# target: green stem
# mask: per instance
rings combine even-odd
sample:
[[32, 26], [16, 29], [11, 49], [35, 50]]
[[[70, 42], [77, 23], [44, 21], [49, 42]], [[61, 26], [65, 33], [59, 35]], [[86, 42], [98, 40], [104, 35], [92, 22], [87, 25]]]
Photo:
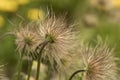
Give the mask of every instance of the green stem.
[[19, 60], [18, 65], [18, 71], [17, 80], [21, 80], [21, 75], [22, 63], [22, 59], [25, 52], [25, 49], [26, 45], [24, 45], [24, 47]]
[[22, 58], [23, 56], [21, 54], [20, 59], [18, 63], [18, 71], [17, 80], [21, 80], [20, 77], [21, 79], [20, 75], [22, 67]]
[[37, 70], [36, 80], [39, 80], [40, 69], [41, 59], [41, 55], [38, 59]]
[[75, 71], [70, 77], [69, 80], [72, 80], [75, 75], [82, 72], [85, 72], [85, 70], [77, 70], [79, 71]]
[[39, 56], [37, 62], [37, 69], [36, 80], [39, 80], [40, 71], [40, 67], [41, 63], [42, 52], [47, 44], [49, 42], [44, 42], [42, 45], [41, 50], [40, 48]]
[[32, 68], [33, 60], [29, 60], [28, 63], [28, 75], [27, 80], [30, 80], [30, 76]]
[[47, 75], [45, 79], [46, 80], [50, 80], [51, 74], [51, 68], [48, 64], [48, 69], [46, 73]]

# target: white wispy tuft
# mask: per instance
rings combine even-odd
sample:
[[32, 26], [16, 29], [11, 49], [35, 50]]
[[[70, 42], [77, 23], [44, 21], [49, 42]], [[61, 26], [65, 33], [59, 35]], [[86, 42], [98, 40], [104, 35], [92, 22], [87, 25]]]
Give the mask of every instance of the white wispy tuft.
[[17, 28], [14, 33], [14, 34], [16, 38], [15, 43], [16, 41], [17, 49], [19, 52], [21, 56], [23, 53], [23, 52], [27, 54], [27, 55], [31, 55], [29, 54], [31, 53], [33, 53], [35, 54], [30, 54], [32, 55], [33, 56], [36, 54], [34, 53], [36, 51], [35, 50], [39, 44], [41, 40], [40, 39], [40, 38], [36, 32], [34, 28], [36, 26], [32, 21], [31, 23], [24, 25], [20, 25], [18, 30]]
[[3, 68], [4, 65], [0, 65], [0, 80], [9, 80], [5, 73], [4, 69]]
[[[68, 25], [63, 17], [48, 16], [43, 22], [39, 23], [38, 31], [37, 31], [41, 40], [41, 44], [42, 43], [46, 41], [48, 41], [48, 43], [45, 48], [44, 50], [43, 57], [44, 59], [48, 59], [50, 63], [52, 66], [53, 68], [56, 65], [60, 67], [64, 66], [63, 65], [62, 60], [65, 59], [67, 60], [67, 56], [71, 54], [70, 51], [72, 51], [75, 47], [77, 45], [76, 38], [77, 40], [76, 36], [76, 32], [75, 32], [72, 27], [68, 26]], [[69, 60], [69, 57], [68, 58]]]
[[87, 80], [118, 80], [117, 77], [118, 77], [117, 74], [117, 68], [115, 62], [115, 57], [113, 55], [113, 51], [114, 53], [113, 49], [111, 49], [106, 45], [98, 45], [94, 48], [93, 48], [89, 46], [89, 47], [87, 46], [81, 49], [81, 53], [82, 55], [81, 57], [83, 61], [84, 66], [86, 71], [84, 75], [84, 79]]

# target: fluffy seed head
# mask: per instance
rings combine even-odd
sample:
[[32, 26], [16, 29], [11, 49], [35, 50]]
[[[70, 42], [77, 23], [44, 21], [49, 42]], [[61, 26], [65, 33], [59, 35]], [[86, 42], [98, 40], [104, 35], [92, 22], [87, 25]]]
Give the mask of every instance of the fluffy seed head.
[[5, 72], [3, 69], [3, 66], [5, 65], [0, 65], [0, 80], [10, 80], [6, 77]]
[[68, 59], [65, 57], [70, 54], [70, 50], [71, 50], [75, 47], [76, 43], [76, 40], [75, 33], [66, 23], [64, 18], [62, 17], [49, 16], [49, 17], [39, 24], [39, 27], [38, 32], [39, 36], [42, 41], [41, 43], [45, 41], [48, 41], [48, 43], [45, 48], [44, 51], [43, 58], [47, 58], [51, 64], [52, 65], [56, 65], [56, 64], [60, 66], [62, 65], [62, 59], [64, 58]]
[[17, 49], [21, 55], [22, 54], [24, 50], [24, 54], [25, 52], [28, 56], [30, 54], [28, 53], [33, 53], [38, 45], [39, 45], [40, 39], [36, 32], [35, 32], [33, 27], [35, 26], [31, 23], [32, 24], [28, 24], [23, 27], [22, 24], [19, 28], [19, 29], [15, 31], [16, 40], [14, 41], [16, 41]]
[[82, 57], [84, 65], [86, 71], [84, 75], [85, 80], [118, 80], [116, 79], [117, 77], [117, 68], [115, 63], [115, 59], [112, 54], [113, 52], [114, 51], [110, 49], [105, 45], [99, 45], [94, 48], [96, 49], [88, 47], [82, 49]]

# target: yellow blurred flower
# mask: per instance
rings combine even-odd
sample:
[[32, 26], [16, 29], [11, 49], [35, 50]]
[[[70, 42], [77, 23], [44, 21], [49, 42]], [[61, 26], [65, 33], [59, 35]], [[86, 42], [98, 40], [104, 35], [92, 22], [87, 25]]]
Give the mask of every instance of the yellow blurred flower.
[[34, 8], [29, 10], [28, 9], [28, 14], [27, 15], [30, 20], [37, 20], [39, 16], [40, 20], [43, 20], [45, 15], [44, 11], [40, 9], [36, 9]]
[[[30, 75], [30, 80], [35, 80], [35, 78], [31, 76]], [[26, 79], [24, 80], [27, 80], [28, 75], [25, 76]]]
[[30, 0], [14, 0], [18, 2], [18, 4], [23, 5], [24, 5], [30, 2]]
[[[37, 63], [38, 65], [37, 61], [33, 61], [33, 63], [32, 70], [36, 70], [37, 68]], [[45, 65], [41, 63], [41, 72], [45, 72], [43, 71], [47, 68], [46, 65]]]
[[0, 0], [0, 10], [2, 11], [13, 12], [17, 10], [18, 9], [18, 5], [16, 1], [12, 0]]
[[37, 66], [37, 62], [35, 61], [33, 61], [33, 64], [32, 69], [35, 70], [36, 70]]
[[112, 2], [114, 6], [114, 8], [120, 8], [120, 0], [112, 0]]
[[0, 28], [3, 27], [4, 23], [5, 22], [3, 17], [0, 15]]
[[[37, 61], [33, 61], [32, 69], [31, 74], [30, 80], [35, 80], [36, 75], [35, 75], [37, 71], [37, 63], [38, 65]], [[40, 80], [44, 80], [46, 76], [47, 65], [46, 67], [46, 65], [41, 63], [41, 68], [40, 73], [43, 73], [39, 75], [41, 76], [40, 79]], [[27, 80], [27, 76], [28, 77], [26, 74], [26, 80]]]
[[90, 0], [90, 2], [91, 6], [92, 6], [98, 9], [106, 11], [111, 10], [113, 7], [112, 1], [110, 0]]

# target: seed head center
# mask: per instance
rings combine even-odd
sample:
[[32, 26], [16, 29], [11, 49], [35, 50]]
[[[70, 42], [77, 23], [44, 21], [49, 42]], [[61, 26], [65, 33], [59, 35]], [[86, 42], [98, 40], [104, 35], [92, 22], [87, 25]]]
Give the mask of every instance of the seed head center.
[[30, 38], [26, 37], [25, 39], [25, 43], [30, 46], [32, 45], [32, 40]]
[[55, 42], [55, 37], [50, 34], [46, 34], [45, 38], [48, 42], [53, 43]]

